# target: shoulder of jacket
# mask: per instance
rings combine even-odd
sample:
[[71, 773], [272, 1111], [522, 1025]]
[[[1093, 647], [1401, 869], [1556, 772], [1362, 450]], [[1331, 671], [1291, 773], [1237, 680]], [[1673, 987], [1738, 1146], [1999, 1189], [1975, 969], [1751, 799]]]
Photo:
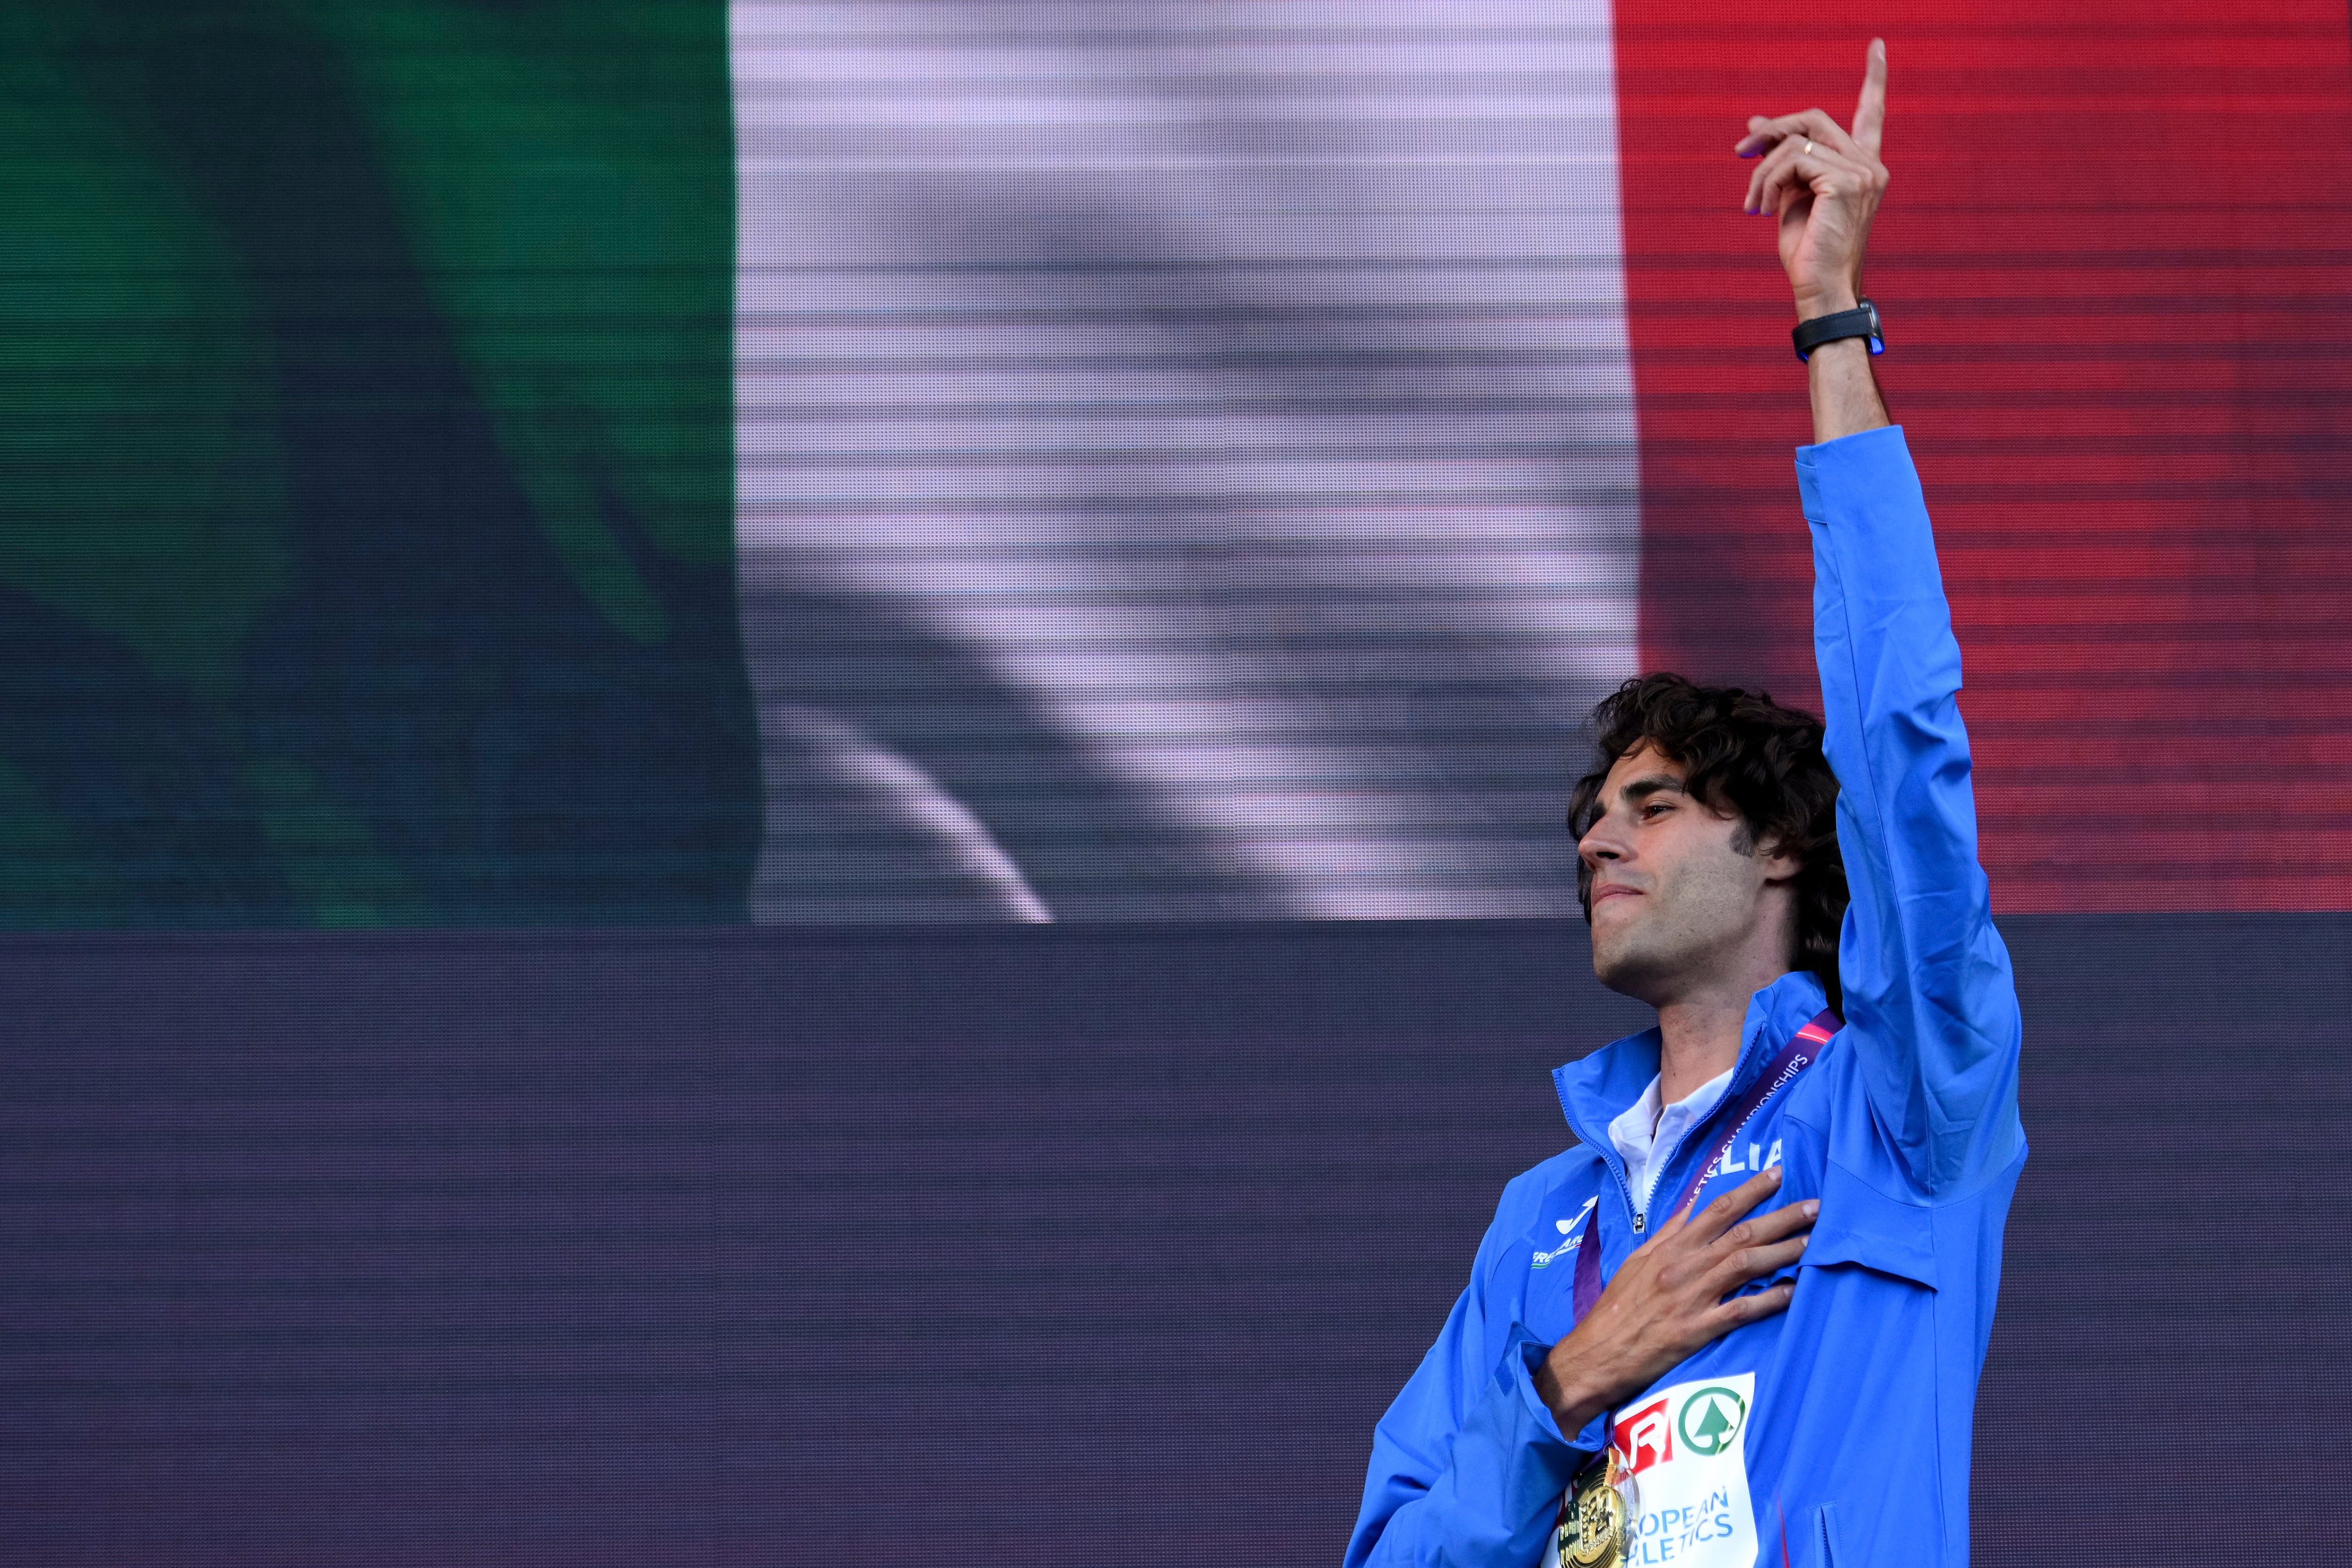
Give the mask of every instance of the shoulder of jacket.
[[1582, 1143], [1575, 1143], [1514, 1177], [1506, 1185], [1496, 1211], [1497, 1229], [1523, 1229], [1537, 1217], [1549, 1195], [1600, 1162], [1597, 1154]]

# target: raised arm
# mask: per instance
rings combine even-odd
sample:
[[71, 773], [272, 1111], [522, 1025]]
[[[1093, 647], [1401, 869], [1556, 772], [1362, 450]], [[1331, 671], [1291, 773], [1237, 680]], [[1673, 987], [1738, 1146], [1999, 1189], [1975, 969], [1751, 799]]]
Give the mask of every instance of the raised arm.
[[[1851, 337], [1817, 347], [1807, 363], [1817, 444], [1798, 452], [1798, 475], [1816, 561], [1815, 626], [1831, 763], [1841, 783], [1837, 831], [1853, 895], [1840, 945], [1845, 1010], [1877, 1123], [1914, 1183], [1929, 1195], [1967, 1184], [1975, 1173], [2005, 1163], [2016, 1143], [2015, 1085], [2021, 1028], [2010, 958], [1991, 921], [1986, 879], [1979, 865], [1969, 742], [1959, 714], [1960, 661], [1921, 490], [1900, 428], [1890, 426], [1872, 374], [1868, 340]], [[1854, 306], [1870, 225], [1888, 179], [1879, 157], [1885, 110], [1885, 47], [1874, 40], [1851, 135], [1821, 111], [1752, 121], [1738, 152], [1764, 155], [1749, 184], [1749, 211], [1773, 214], [1800, 321]]]
[[[1854, 309], [1861, 299], [1861, 275], [1871, 224], [1889, 180], [1880, 156], [1885, 110], [1886, 57], [1884, 41], [1874, 40], [1868, 50], [1864, 82], [1850, 134], [1820, 109], [1773, 119], [1755, 116], [1735, 152], [1761, 160], [1750, 177], [1746, 211], [1776, 216], [1779, 247], [1801, 322]], [[1853, 336], [1822, 344], [1807, 360], [1816, 443], [1825, 443], [1891, 423], [1872, 371], [1869, 340]]]

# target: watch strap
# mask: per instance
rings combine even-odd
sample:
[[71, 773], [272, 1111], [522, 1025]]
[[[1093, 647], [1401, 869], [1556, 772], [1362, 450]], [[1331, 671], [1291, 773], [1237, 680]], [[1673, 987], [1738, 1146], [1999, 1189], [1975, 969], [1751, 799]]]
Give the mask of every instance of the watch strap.
[[1853, 337], [1867, 338], [1873, 356], [1885, 353], [1885, 343], [1879, 318], [1873, 301], [1862, 298], [1855, 308], [1824, 315], [1799, 324], [1790, 334], [1800, 362], [1809, 361], [1811, 352], [1827, 342]]

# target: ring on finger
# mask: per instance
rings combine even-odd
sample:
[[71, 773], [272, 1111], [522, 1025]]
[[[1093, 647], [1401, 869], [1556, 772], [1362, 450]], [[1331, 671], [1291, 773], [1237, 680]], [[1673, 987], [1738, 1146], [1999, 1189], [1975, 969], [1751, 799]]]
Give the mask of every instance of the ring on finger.
[[1803, 155], [1810, 156], [1813, 153], [1814, 143], [1809, 139], [1804, 142], [1803, 148]]

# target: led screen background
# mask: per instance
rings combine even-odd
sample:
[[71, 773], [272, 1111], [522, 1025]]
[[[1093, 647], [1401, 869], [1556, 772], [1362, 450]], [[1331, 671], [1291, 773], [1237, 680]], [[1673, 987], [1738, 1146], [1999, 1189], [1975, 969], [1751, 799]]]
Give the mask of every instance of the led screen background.
[[0, 1510], [19, 1554], [55, 1563], [1337, 1561], [1377, 1415], [1436, 1331], [1505, 1180], [1560, 1145], [1547, 1071], [1640, 1020], [1590, 983], [1559, 814], [1591, 700], [1635, 670], [1670, 666], [1811, 702], [1805, 559], [1790, 453], [1808, 435], [1783, 285], [1728, 147], [1751, 110], [1850, 106], [1865, 38], [1891, 40], [1893, 184], [1868, 278], [1893, 340], [1881, 376], [1921, 465], [1966, 660], [1985, 859], [2024, 992], [2029, 1138], [1977, 1433], [1977, 1550], [1988, 1562], [2156, 1563], [2340, 1549], [2347, 1288], [2340, 1228], [2352, 895], [2352, 468], [2343, 412], [2352, 343], [2352, 25], [2341, 5], [1807, 7], [1804, 16], [1588, 4], [484, 4], [472, 0], [89, 0], [0, 16]]
[[[209, 0], [191, 6], [60, 5], [0, 23], [11, 155], [2, 169], [0, 812], [8, 923], [52, 929], [1565, 915], [1573, 868], [1557, 820], [1591, 700], [1638, 669], [1672, 667], [1811, 700], [1804, 548], [1789, 454], [1808, 435], [1783, 282], [1728, 147], [1753, 110], [1850, 106], [1869, 33], [1892, 39], [1892, 187], [1867, 278], [1893, 334], [1884, 380], [1918, 454], [1966, 658], [1986, 857], [2002, 911], [2342, 909], [2352, 855], [2344, 415], [2352, 235], [2334, 172], [2352, 152], [2352, 51], [2342, 5], [1810, 8], [1801, 26], [1718, 7], [1301, 1], [1154, 8], [887, 0], [867, 5]], [[2069, 790], [2099, 791], [2098, 832], [2083, 833]]]
[[[897, 1563], [942, 1552], [989, 1563], [1338, 1563], [1360, 1495], [1372, 1425], [1437, 1332], [1507, 1179], [1561, 1146], [1549, 1068], [1640, 1022], [1639, 1010], [1590, 984], [1580, 922], [1432, 921], [909, 931], [22, 940], [0, 955], [10, 1007], [0, 1208], [0, 1501], [17, 1558], [58, 1564]], [[2009, 921], [2027, 1028], [2020, 1104], [2032, 1148], [2013, 1207], [1974, 1442], [1975, 1560], [2032, 1564], [2194, 1564], [2228, 1552], [2325, 1561], [2343, 1545], [2352, 1256], [2341, 1244], [2352, 922], [2340, 916], [2020, 917]], [[2242, 1492], [2250, 1431], [2275, 1494]]]

